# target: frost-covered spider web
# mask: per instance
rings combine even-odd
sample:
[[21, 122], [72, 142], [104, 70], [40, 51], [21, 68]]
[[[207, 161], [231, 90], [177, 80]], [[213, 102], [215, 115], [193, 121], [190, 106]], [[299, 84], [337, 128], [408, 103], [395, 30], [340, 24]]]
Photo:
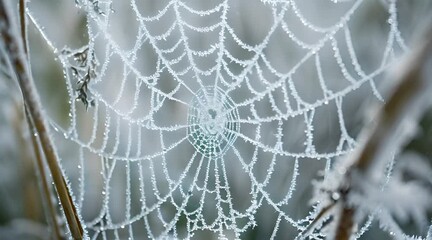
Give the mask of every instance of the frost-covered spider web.
[[[75, 201], [89, 237], [93, 239], [160, 238], [202, 238], [212, 236], [223, 238], [293, 238], [311, 222], [317, 213], [308, 207], [310, 181], [320, 174], [325, 174], [334, 159], [351, 151], [356, 145], [354, 138], [357, 130], [347, 128], [346, 119], [353, 119], [357, 109], [346, 109], [345, 101], [358, 108], [359, 95], [382, 99], [376, 84], [396, 52], [407, 49], [398, 27], [396, 1], [302, 1], [286, 0], [262, 1], [240, 0], [142, 1], [78, 0], [66, 1], [63, 13], [75, 20], [44, 21], [43, 14], [36, 15], [37, 3], [29, 3], [29, 14], [36, 28], [50, 46], [62, 67], [69, 101], [67, 120], [51, 120], [59, 144], [64, 142], [60, 150], [63, 168], [70, 181]], [[364, 12], [375, 8], [380, 16], [371, 26], [363, 26], [361, 22]], [[52, 34], [62, 26], [82, 29], [60, 36]], [[322, 239], [323, 233], [316, 232], [310, 238]], [[357, 49], [368, 49], [369, 44], [373, 51], [359, 53]]]

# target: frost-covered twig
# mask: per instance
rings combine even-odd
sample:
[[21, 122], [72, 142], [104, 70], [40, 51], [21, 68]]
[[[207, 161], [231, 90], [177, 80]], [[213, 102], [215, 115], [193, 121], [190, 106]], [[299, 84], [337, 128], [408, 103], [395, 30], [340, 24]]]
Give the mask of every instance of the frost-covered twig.
[[[355, 216], [361, 209], [371, 213], [377, 208], [376, 204], [381, 205], [389, 198], [376, 196], [383, 189], [374, 187], [381, 184], [383, 174], [388, 166], [389, 159], [394, 157], [413, 132], [412, 123], [417, 121], [420, 116], [431, 103], [430, 98], [432, 91], [432, 50], [432, 24], [427, 32], [409, 55], [404, 58], [394, 70], [391, 77], [395, 80], [396, 85], [388, 101], [379, 112], [373, 124], [363, 131], [359, 139], [359, 146], [356, 151], [341, 161], [337, 162], [334, 168], [320, 186], [316, 196], [322, 207], [315, 220], [300, 234], [300, 238], [306, 238], [317, 224], [324, 221], [323, 216], [333, 215], [335, 230], [330, 230], [331, 238], [342, 240], [349, 240], [353, 235], [353, 228], [356, 223]], [[411, 209], [397, 209], [400, 216], [404, 214], [399, 211], [414, 211], [410, 214], [415, 215], [427, 202], [431, 193], [425, 192], [418, 208], [405, 205], [398, 207]], [[415, 189], [419, 190], [419, 186], [415, 184], [407, 184], [403, 186], [399, 185], [399, 195], [411, 192]], [[392, 183], [391, 191], [396, 191], [393, 185], [402, 184], [397, 178], [396, 183]], [[363, 201], [370, 201], [368, 204]], [[324, 193], [324, 198], [320, 196]]]
[[[46, 176], [45, 169], [37, 138], [36, 134], [31, 132], [31, 135], [30, 133], [33, 148], [35, 155], [36, 162], [36, 166], [39, 172], [40, 177], [42, 194], [46, 202], [47, 212], [46, 214], [49, 215], [50, 221], [49, 221], [52, 225], [53, 236], [57, 239], [61, 239], [62, 237], [61, 230], [59, 225], [57, 221], [56, 214], [55, 206], [52, 199], [51, 200], [52, 193], [49, 186], [47, 177]], [[31, 119], [30, 115], [28, 111], [25, 106], [25, 113], [26, 119], [30, 129], [34, 129], [34, 125]]]
[[[25, 105], [24, 110], [27, 123], [30, 130], [30, 135], [36, 162], [37, 171], [39, 172], [40, 182], [41, 182], [40, 186], [43, 198], [46, 203], [46, 217], [50, 219], [49, 223], [50, 223], [52, 230], [52, 236], [56, 239], [62, 239], [61, 229], [57, 220], [56, 206], [52, 199], [53, 193], [52, 189], [50, 188], [49, 184], [45, 170], [42, 153], [40, 151], [38, 141], [37, 134], [33, 133], [35, 127], [31, 116]], [[23, 41], [24, 51], [27, 58], [29, 60], [28, 50], [26, 20], [26, 16], [25, 12], [26, 6], [26, 0], [20, 0], [19, 5], [20, 26], [21, 30], [21, 37]]]
[[360, 139], [361, 143], [361, 148], [347, 159], [349, 165], [346, 168], [342, 167], [334, 170], [345, 173], [342, 186], [337, 190], [341, 195], [339, 202], [341, 206], [340, 214], [335, 232], [335, 238], [343, 240], [351, 238], [354, 221], [353, 218], [356, 211], [356, 207], [349, 203], [349, 197], [350, 193], [357, 190], [361, 191], [362, 179], [376, 179], [377, 174], [381, 174], [384, 170], [390, 155], [397, 154], [399, 148], [408, 140], [407, 135], [407, 128], [410, 121], [415, 120], [419, 117], [430, 103], [430, 97], [432, 86], [432, 79], [430, 79], [432, 67], [432, 27], [413, 50], [398, 66], [392, 76], [396, 79], [397, 85], [388, 101], [380, 111], [373, 126], [363, 132]]
[[3, 48], [10, 63], [13, 72], [16, 76], [22, 93], [25, 105], [32, 120], [40, 142], [43, 152], [45, 156], [57, 191], [73, 238], [78, 239], [82, 239], [83, 235], [83, 230], [74, 206], [61, 170], [58, 164], [58, 157], [48, 131], [48, 126], [45, 120], [30, 72], [28, 63], [23, 51], [23, 45], [17, 33], [13, 21], [13, 13], [11, 13], [12, 7], [8, 6], [4, 1], [0, 1], [0, 23], [1, 43]]

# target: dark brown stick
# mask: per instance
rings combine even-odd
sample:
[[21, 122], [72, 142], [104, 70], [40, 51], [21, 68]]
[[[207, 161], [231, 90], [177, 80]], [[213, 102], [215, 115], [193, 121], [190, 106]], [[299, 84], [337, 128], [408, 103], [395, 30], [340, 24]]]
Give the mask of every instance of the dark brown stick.
[[19, 7], [20, 24], [21, 28], [21, 36], [24, 44], [23, 44], [25, 55], [28, 56], [27, 42], [26, 25], [26, 17], [25, 13], [26, 3], [25, 5], [26, 0], [20, 0]]
[[54, 239], [62, 239], [61, 231], [57, 221], [56, 214], [56, 209], [54, 204], [51, 198], [52, 194], [48, 182], [44, 166], [44, 163], [42, 158], [42, 154], [39, 149], [38, 139], [32, 131], [34, 128], [31, 118], [26, 107], [25, 108], [25, 114], [28, 125], [30, 129], [30, 132], [32, 144], [35, 155], [36, 162], [36, 166], [40, 176], [42, 192], [48, 209], [47, 213], [51, 223], [53, 231], [53, 235]]
[[[40, 151], [37, 137], [33, 131], [35, 128], [29, 112], [28, 111], [26, 106], [24, 106], [26, 120], [28, 125], [32, 144], [35, 157], [37, 170], [39, 173], [40, 180], [41, 182], [40, 186], [42, 191], [42, 195], [46, 204], [47, 211], [45, 213], [49, 216], [45, 216], [51, 220], [47, 222], [51, 223], [50, 224], [53, 232], [52, 232], [54, 239], [62, 239], [61, 230], [57, 220], [56, 206], [52, 200], [53, 193], [48, 182], [47, 176], [45, 171], [45, 167], [42, 154]], [[28, 60], [28, 49], [26, 29], [26, 17], [25, 12], [26, 4], [26, 0], [20, 0], [19, 6], [19, 10], [21, 31], [21, 37], [23, 41], [24, 48], [25, 54]]]
[[4, 0], [0, 1], [0, 31], [2, 40], [5, 50], [5, 52], [18, 81], [23, 97], [25, 104], [32, 119], [40, 141], [42, 149], [44, 153], [57, 191], [73, 238], [76, 239], [83, 239], [83, 230], [80, 222], [77, 216], [76, 211], [70, 196], [69, 192], [58, 163], [58, 157], [55, 150], [49, 135], [47, 124], [45, 121], [43, 112], [39, 102], [39, 98], [30, 73], [28, 62], [25, 58], [22, 42], [15, 33], [16, 31], [12, 22], [12, 18], [11, 9], [6, 8]]
[[[421, 74], [427, 69], [432, 69], [432, 29], [430, 29], [422, 40], [405, 60], [397, 70], [396, 81], [398, 83], [388, 101], [381, 110], [378, 115], [376, 123], [371, 129], [366, 131], [362, 139], [364, 140], [359, 154], [354, 154], [354, 163], [346, 172], [346, 179], [349, 185], [345, 192], [345, 196], [341, 198], [342, 209], [335, 235], [337, 240], [348, 240], [352, 234], [352, 230], [354, 223], [353, 219], [356, 209], [352, 206], [348, 205], [347, 200], [349, 192], [355, 188], [351, 178], [354, 171], [358, 172], [366, 178], [370, 178], [376, 167], [382, 168], [383, 164], [380, 158], [382, 152], [395, 136], [395, 130], [403, 124], [403, 120], [409, 117], [415, 117], [410, 115], [414, 107], [421, 113], [425, 103], [424, 103], [426, 91], [431, 90], [432, 80]], [[392, 146], [394, 148], [401, 146]]]

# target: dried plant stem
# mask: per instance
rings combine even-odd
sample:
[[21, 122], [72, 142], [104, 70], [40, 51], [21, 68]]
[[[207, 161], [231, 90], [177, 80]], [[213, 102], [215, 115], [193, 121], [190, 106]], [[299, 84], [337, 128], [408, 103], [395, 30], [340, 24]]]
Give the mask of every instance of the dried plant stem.
[[[51, 196], [52, 196], [51, 188], [49, 186], [47, 176], [45, 171], [44, 164], [42, 157], [42, 153], [40, 151], [39, 147], [38, 140], [34, 133], [31, 132], [31, 138], [33, 149], [35, 154], [36, 162], [36, 166], [40, 176], [42, 192], [44, 199], [46, 203], [48, 217], [50, 218], [50, 221], [54, 239], [62, 239], [61, 229], [57, 221], [55, 205], [52, 200]], [[33, 123], [30, 116], [26, 106], [25, 108], [25, 113], [26, 119], [30, 129], [34, 129]]]
[[[398, 83], [388, 101], [381, 110], [373, 127], [365, 131], [362, 136], [363, 144], [361, 144], [360, 151], [352, 156], [354, 159], [353, 164], [346, 172], [346, 179], [348, 183], [348, 188], [343, 190], [344, 194], [339, 201], [342, 206], [335, 236], [339, 240], [348, 240], [352, 234], [352, 230], [354, 223], [353, 219], [356, 209], [348, 204], [348, 196], [350, 191], [355, 187], [351, 178], [354, 171], [369, 179], [377, 166], [380, 170], [384, 166], [382, 158], [391, 143], [394, 143], [393, 139], [397, 137], [397, 130], [403, 124], [405, 119], [417, 117], [412, 115], [418, 115], [424, 110], [427, 91], [431, 90], [432, 80], [427, 78], [424, 73], [428, 69], [432, 69], [432, 29], [430, 29], [414, 50], [405, 60], [396, 71], [393, 75]], [[390, 146], [394, 149], [401, 146]], [[398, 144], [403, 144], [403, 142], [398, 142]]]
[[2, 43], [4, 47], [5, 52], [18, 81], [28, 113], [32, 120], [44, 154], [58, 194], [73, 238], [76, 239], [83, 239], [83, 230], [68, 190], [67, 185], [64, 179], [60, 168], [58, 164], [58, 158], [48, 132], [48, 125], [45, 120], [39, 100], [30, 72], [28, 63], [24, 53], [22, 40], [18, 38], [13, 23], [13, 15], [10, 8], [6, 7], [5, 0], [0, 1], [0, 30]]
[[[53, 193], [50, 187], [45, 170], [42, 153], [40, 152], [40, 148], [37, 137], [33, 131], [35, 129], [33, 121], [29, 112], [26, 106], [24, 104], [25, 116], [30, 132], [31, 139], [36, 162], [37, 172], [38, 170], [40, 181], [40, 186], [45, 205], [47, 217], [52, 230], [52, 235], [53, 239], [62, 239], [61, 229], [58, 223], [57, 218], [56, 206], [52, 199]], [[20, 0], [19, 6], [19, 10], [21, 31], [21, 36], [23, 41], [25, 56], [29, 59], [28, 51], [26, 25], [26, 17], [25, 12], [26, 4], [26, 0]]]
[[25, 11], [26, 5], [26, 0], [20, 0], [19, 7], [19, 11], [21, 31], [21, 35], [23, 42], [24, 52], [28, 58], [28, 48], [27, 44], [26, 19]]

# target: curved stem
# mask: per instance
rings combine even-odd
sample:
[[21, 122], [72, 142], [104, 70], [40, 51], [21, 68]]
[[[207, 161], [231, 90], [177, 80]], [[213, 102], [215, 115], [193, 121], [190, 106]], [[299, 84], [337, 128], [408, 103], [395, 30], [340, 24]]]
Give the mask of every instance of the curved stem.
[[32, 119], [43, 151], [46, 157], [47, 163], [49, 168], [67, 220], [69, 228], [74, 239], [83, 239], [83, 230], [70, 195], [68, 188], [58, 163], [58, 157], [56, 153], [55, 148], [50, 137], [46, 121], [39, 101], [39, 97], [36, 91], [30, 71], [28, 62], [23, 49], [23, 42], [16, 33], [16, 27], [13, 22], [13, 14], [10, 7], [2, 0], [0, 3], [0, 27], [1, 39], [8, 59], [11, 65], [11, 69], [15, 75], [18, 81], [23, 97], [25, 104]]

